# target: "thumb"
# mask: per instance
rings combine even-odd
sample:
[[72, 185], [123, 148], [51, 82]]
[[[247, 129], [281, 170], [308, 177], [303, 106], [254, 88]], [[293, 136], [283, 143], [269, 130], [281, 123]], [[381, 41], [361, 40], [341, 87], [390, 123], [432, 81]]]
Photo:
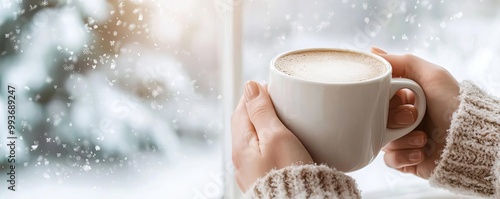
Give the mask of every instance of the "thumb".
[[380, 56], [385, 59], [390, 63], [393, 70], [391, 75], [394, 77], [400, 77], [412, 79], [418, 83], [422, 83], [422, 79], [426, 73], [434, 71], [440, 69], [436, 65], [429, 63], [422, 59], [416, 56], [408, 54], [404, 55], [400, 55], [388, 54], [384, 51], [378, 48], [374, 47], [371, 51], [375, 54]]
[[267, 133], [271, 132], [274, 133], [283, 133], [286, 128], [282, 122], [278, 118], [273, 105], [270, 97], [268, 93], [265, 88], [256, 82], [250, 81], [245, 86], [245, 95], [244, 93], [248, 114], [251, 121], [257, 132], [259, 139], [265, 138], [269, 136]]

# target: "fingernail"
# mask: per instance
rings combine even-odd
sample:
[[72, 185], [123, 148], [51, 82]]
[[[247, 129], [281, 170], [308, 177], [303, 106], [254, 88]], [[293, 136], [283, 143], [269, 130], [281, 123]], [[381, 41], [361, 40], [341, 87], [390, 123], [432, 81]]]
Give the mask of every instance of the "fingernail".
[[396, 113], [395, 117], [395, 121], [397, 124], [404, 125], [409, 125], [414, 123], [415, 121], [415, 119], [413, 114], [410, 110], [404, 109], [406, 110], [401, 111], [397, 113]]
[[374, 53], [379, 54], [386, 54], [388, 53], [383, 50], [377, 47], [372, 47], [372, 51], [373, 49]]
[[411, 137], [408, 141], [409, 144], [415, 146], [422, 146], [424, 144], [424, 140], [422, 136], [414, 136], [416, 137]]
[[247, 103], [251, 101], [256, 97], [259, 95], [259, 89], [256, 83], [252, 81], [249, 81], [245, 86], [245, 100]]
[[417, 162], [421, 160], [422, 153], [419, 151], [413, 151], [415, 152], [411, 152], [409, 156], [409, 160], [412, 162]]

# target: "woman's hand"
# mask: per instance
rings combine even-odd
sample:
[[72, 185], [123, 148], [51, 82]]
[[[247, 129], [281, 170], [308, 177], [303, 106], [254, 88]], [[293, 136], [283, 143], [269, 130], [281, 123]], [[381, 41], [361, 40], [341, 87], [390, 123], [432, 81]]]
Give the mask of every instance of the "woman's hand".
[[280, 169], [293, 164], [304, 164], [313, 163], [313, 160], [305, 148], [292, 132], [286, 128], [276, 115], [273, 104], [267, 91], [263, 86], [255, 82], [248, 82], [245, 86], [244, 97], [241, 98], [237, 107], [232, 117], [231, 125], [232, 131], [232, 158], [235, 169], [235, 177], [240, 188], [244, 192], [259, 178], [264, 176], [273, 169]]
[[[292, 132], [286, 128], [277, 116], [267, 90], [256, 82], [248, 82], [245, 86], [245, 94], [241, 99], [232, 117], [232, 156], [237, 183], [244, 192], [257, 180], [273, 169], [280, 169], [295, 164], [306, 164], [314, 162], [305, 148]], [[385, 157], [386, 164], [403, 172], [412, 173], [423, 178], [429, 178], [441, 151], [445, 143], [446, 131], [449, 127], [451, 114], [455, 111], [458, 105], [457, 97], [459, 91], [458, 82], [444, 69], [412, 55], [389, 55], [382, 51], [373, 49], [373, 51], [389, 61], [393, 65], [393, 77], [404, 77], [415, 80], [423, 89], [426, 94], [428, 107], [426, 115], [420, 129], [388, 144], [385, 148]], [[417, 114], [413, 105], [414, 99], [413, 92], [406, 90], [401, 90], [391, 99], [388, 122], [388, 128], [401, 128], [413, 124]]]
[[[457, 98], [459, 94], [459, 87], [458, 83], [449, 72], [443, 68], [412, 55], [397, 55], [389, 54], [377, 48], [373, 48], [372, 52], [384, 58], [391, 63], [393, 70], [393, 77], [402, 77], [411, 79], [417, 82], [422, 88], [426, 94], [427, 106], [427, 112], [421, 124], [416, 130], [401, 138], [387, 144], [384, 148], [385, 154], [384, 159], [387, 165], [400, 171], [414, 174], [427, 180], [436, 166], [436, 162], [440, 157], [440, 153], [444, 147], [447, 135], [447, 131], [450, 127], [451, 117], [457, 108], [459, 103]], [[396, 105], [397, 109], [402, 109], [402, 106], [414, 110], [413, 104], [415, 99], [413, 93], [409, 91], [403, 90], [398, 92], [399, 100], [397, 100], [400, 106]], [[408, 120], [398, 116], [390, 113], [389, 122]], [[391, 107], [393, 103], [391, 99]]]

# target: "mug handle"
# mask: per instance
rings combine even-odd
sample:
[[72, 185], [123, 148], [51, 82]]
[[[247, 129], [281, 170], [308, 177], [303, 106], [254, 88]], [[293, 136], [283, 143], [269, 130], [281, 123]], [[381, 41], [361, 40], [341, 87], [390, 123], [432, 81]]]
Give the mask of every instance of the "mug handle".
[[406, 88], [411, 90], [415, 95], [415, 106], [418, 112], [418, 115], [415, 123], [408, 127], [404, 128], [397, 129], [393, 129], [387, 128], [383, 141], [383, 146], [392, 141], [402, 137], [407, 134], [414, 130], [420, 123], [425, 115], [426, 107], [426, 100], [425, 95], [421, 87], [414, 81], [409, 79], [403, 78], [393, 78], [391, 81], [390, 97], [394, 96], [398, 90]]

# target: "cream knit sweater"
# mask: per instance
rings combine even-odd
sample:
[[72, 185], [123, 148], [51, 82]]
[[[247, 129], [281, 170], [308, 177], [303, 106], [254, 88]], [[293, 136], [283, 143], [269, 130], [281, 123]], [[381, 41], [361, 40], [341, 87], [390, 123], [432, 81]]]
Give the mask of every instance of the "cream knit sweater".
[[[432, 186], [448, 189], [457, 193], [493, 198], [500, 198], [500, 176], [500, 100], [483, 92], [470, 82], [465, 81], [461, 85], [459, 109], [453, 115], [451, 126], [448, 132], [447, 142], [437, 166], [433, 172], [429, 181]], [[245, 198], [360, 198], [360, 192], [352, 178], [333, 168], [322, 165], [304, 165], [300, 166], [291, 166], [278, 170], [273, 170], [254, 184], [246, 193]]]

